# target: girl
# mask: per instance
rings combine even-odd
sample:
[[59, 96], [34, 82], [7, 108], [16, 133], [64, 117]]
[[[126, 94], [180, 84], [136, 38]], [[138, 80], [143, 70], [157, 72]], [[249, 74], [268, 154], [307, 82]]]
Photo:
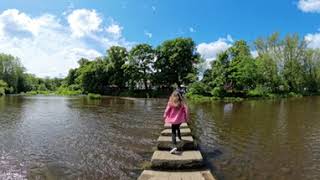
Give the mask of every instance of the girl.
[[182, 95], [178, 91], [174, 91], [171, 95], [168, 102], [166, 109], [164, 113], [164, 119], [165, 123], [167, 123], [171, 124], [172, 134], [172, 142], [174, 146], [170, 152], [170, 153], [174, 153], [177, 151], [176, 140], [176, 138], [177, 134], [181, 142], [181, 140], [180, 127], [181, 123], [187, 122], [188, 118], [188, 109], [186, 104], [184, 103]]

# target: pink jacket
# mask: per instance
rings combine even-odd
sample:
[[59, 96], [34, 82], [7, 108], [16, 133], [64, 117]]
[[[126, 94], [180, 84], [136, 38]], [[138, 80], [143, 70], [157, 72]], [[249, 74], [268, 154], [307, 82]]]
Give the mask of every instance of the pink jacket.
[[182, 107], [175, 107], [169, 103], [168, 104], [165, 111], [163, 116], [165, 120], [165, 123], [176, 124], [180, 124], [186, 122], [188, 119], [188, 109], [186, 105], [180, 106]]

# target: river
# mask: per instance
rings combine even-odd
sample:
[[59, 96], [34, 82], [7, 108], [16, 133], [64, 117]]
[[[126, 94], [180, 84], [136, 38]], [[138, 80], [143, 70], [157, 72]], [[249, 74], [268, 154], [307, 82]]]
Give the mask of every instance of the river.
[[[7, 96], [0, 98], [0, 179], [124, 179], [136, 179], [141, 172], [142, 168], [150, 159], [155, 148], [157, 139], [163, 127], [162, 116], [167, 99], [145, 99], [105, 97], [100, 100], [90, 100], [85, 97], [25, 96]], [[307, 97], [301, 98], [270, 100], [251, 100], [234, 103], [226, 103], [220, 102], [189, 104], [191, 115], [191, 128], [210, 169], [220, 179], [319, 179], [320, 175], [320, 97]]]

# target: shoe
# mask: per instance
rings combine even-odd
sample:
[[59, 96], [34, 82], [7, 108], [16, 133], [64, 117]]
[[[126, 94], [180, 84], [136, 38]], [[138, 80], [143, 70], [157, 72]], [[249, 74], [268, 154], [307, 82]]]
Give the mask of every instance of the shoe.
[[177, 150], [176, 146], [175, 148], [173, 148], [170, 152], [170, 154], [174, 154]]

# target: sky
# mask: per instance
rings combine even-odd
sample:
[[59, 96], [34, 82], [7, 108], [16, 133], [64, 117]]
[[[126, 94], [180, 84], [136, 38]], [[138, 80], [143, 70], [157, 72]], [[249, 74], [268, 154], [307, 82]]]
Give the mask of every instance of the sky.
[[246, 40], [251, 47], [253, 55], [255, 55], [253, 41], [260, 37], [266, 37], [274, 32], [278, 32], [283, 36], [289, 33], [297, 33], [309, 42], [309, 48], [320, 48], [320, 0], [271, 0], [265, 1], [257, 0], [132, 0], [40, 0], [0, 0], [0, 53], [11, 54], [18, 57], [29, 73], [32, 73], [40, 77], [63, 77], [67, 75], [69, 69], [77, 67], [77, 61], [82, 57], [93, 59], [100, 56], [106, 55], [106, 50], [113, 45], [120, 45], [129, 49], [139, 43], [148, 43], [155, 47], [164, 41], [178, 37], [191, 37], [196, 43], [198, 51], [207, 63], [215, 59], [218, 53], [227, 49], [235, 40]]

